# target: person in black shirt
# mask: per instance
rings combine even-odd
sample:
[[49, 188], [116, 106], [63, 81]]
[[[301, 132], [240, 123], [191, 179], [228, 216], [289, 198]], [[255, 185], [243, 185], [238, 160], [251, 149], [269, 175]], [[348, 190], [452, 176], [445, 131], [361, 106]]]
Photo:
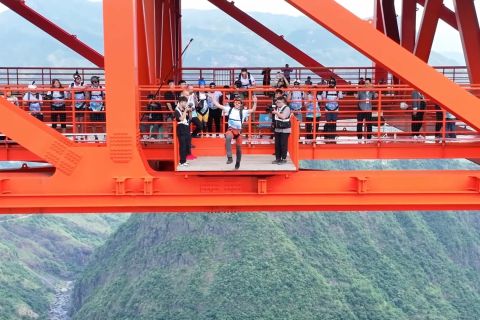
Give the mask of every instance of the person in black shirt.
[[164, 125], [164, 133], [165, 137], [170, 138], [172, 137], [173, 131], [173, 126], [171, 123], [175, 115], [175, 108], [177, 97], [176, 98], [175, 88], [175, 84], [174, 80], [170, 79], [168, 82], [169, 91], [165, 91], [164, 97], [165, 103], [169, 112], [166, 115], [166, 120], [165, 118], [166, 123]]
[[177, 122], [177, 134], [179, 146], [180, 160], [180, 166], [187, 166], [189, 165], [186, 159], [190, 142], [190, 117], [191, 109], [187, 105], [188, 100], [187, 97], [183, 96], [179, 97], [177, 106], [175, 110], [175, 118]]
[[147, 121], [151, 123], [148, 125], [148, 129], [150, 138], [156, 139], [160, 139], [161, 135], [160, 133], [162, 128], [163, 116], [161, 112], [161, 106], [159, 102], [154, 100], [156, 95], [152, 94], [147, 97], [149, 101], [147, 107], [147, 111], [151, 111], [147, 115]]

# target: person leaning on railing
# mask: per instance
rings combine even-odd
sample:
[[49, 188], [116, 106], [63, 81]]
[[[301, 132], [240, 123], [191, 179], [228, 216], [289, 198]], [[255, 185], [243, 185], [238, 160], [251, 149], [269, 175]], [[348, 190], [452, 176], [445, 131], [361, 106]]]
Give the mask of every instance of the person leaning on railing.
[[43, 98], [41, 93], [37, 91], [36, 92], [37, 86], [33, 83], [29, 85], [28, 86], [29, 91], [25, 93], [23, 97], [24, 105], [28, 106], [30, 114], [41, 121], [43, 121], [44, 117], [42, 111]]
[[51, 84], [52, 90], [47, 92], [46, 98], [51, 101], [51, 114], [52, 128], [56, 129], [57, 127], [58, 121], [60, 121], [60, 125], [62, 133], [66, 133], [66, 105], [65, 100], [69, 94], [63, 90], [63, 87], [59, 79], [53, 79]]

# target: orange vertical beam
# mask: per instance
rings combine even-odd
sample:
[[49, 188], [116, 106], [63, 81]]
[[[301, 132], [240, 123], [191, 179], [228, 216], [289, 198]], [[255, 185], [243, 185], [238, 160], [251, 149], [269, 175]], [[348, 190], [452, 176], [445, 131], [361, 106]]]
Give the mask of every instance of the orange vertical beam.
[[381, 0], [381, 10], [383, 19], [383, 23], [385, 28], [385, 34], [390, 38], [396, 42], [400, 44], [400, 38], [398, 25], [397, 20], [397, 16], [394, 3], [394, 0]]
[[112, 170], [118, 174], [131, 176], [146, 175], [146, 165], [140, 155], [137, 136], [139, 128], [138, 121], [139, 99], [138, 86], [139, 70], [138, 51], [138, 25], [137, 21], [138, 11], [138, 0], [127, 0], [123, 1], [111, 0], [104, 0], [104, 19], [105, 73], [107, 84], [106, 90], [107, 144]]
[[160, 72], [159, 72], [161, 81], [164, 82], [168, 80], [167, 78], [173, 78], [175, 69], [177, 68], [176, 64], [177, 56], [175, 53], [178, 39], [177, 38], [178, 34], [176, 31], [176, 24], [179, 17], [175, 13], [175, 1], [168, 0], [164, 0], [159, 3], [160, 5], [158, 16], [158, 22], [160, 27], [159, 40], [160, 49], [159, 56], [160, 60], [159, 62]]
[[465, 58], [469, 73], [471, 83], [480, 84], [480, 32], [474, 0], [455, 0], [454, 3], [457, 21], [462, 42]]
[[[458, 27], [455, 14], [454, 12], [444, 5], [441, 7], [440, 18], [452, 27], [458, 30]], [[416, 2], [425, 7], [426, 1], [428, 0], [416, 0], [418, 1]]]
[[[383, 17], [381, 0], [375, 0], [374, 13], [374, 23], [377, 30], [382, 33], [385, 33], [385, 27]], [[386, 81], [388, 77], [388, 72], [380, 65], [374, 62], [374, 80], [373, 78], [374, 83], [380, 83], [380, 81]]]
[[401, 45], [406, 49], [411, 52], [413, 52], [415, 48], [416, 34], [416, 0], [403, 0], [402, 4], [401, 35]]
[[415, 50], [414, 52], [416, 56], [423, 60], [423, 61], [428, 62], [430, 55], [439, 19], [440, 11], [443, 5], [443, 0], [427, 0], [426, 2], [422, 20], [417, 39]]
[[363, 21], [332, 0], [324, 0], [321, 7], [312, 2], [307, 0], [285, 0], [299, 10], [361, 52], [373, 60], [383, 65], [406, 82], [419, 89], [434, 100], [438, 102], [448, 110], [455, 114], [477, 130], [480, 130], [480, 100], [439, 73], [422, 61], [387, 37], [371, 27], [367, 22]]
[[155, 35], [156, 37], [155, 28], [156, 23], [155, 18], [155, 0], [143, 0], [138, 4], [141, 5], [141, 12], [139, 12], [139, 16], [143, 19], [139, 19], [139, 23], [143, 28], [139, 29], [139, 33], [141, 34], [141, 38], [144, 43], [143, 45], [138, 47], [144, 50], [144, 52], [139, 52], [139, 55], [143, 54], [146, 61], [144, 62], [146, 66], [147, 81], [141, 81], [141, 84], [154, 84], [156, 79], [155, 70], [155, 58], [156, 52]]
[[308, 68], [312, 68], [311, 71], [317, 74], [324, 79], [332, 77], [336, 78], [338, 84], [348, 84], [344, 79], [328, 69], [317, 61], [308, 55], [286, 40], [282, 35], [278, 35], [243, 11], [236, 7], [233, 1], [231, 2], [224, 0], [209, 0], [209, 2], [216, 6], [243, 25], [248, 28], [271, 44], [279, 49], [287, 55], [299, 62], [302, 65]]
[[137, 30], [136, 40], [137, 38], [137, 60], [138, 76], [138, 80], [139, 84], [145, 85], [150, 84], [149, 77], [150, 67], [148, 57], [149, 53], [148, 52], [147, 38], [146, 29], [146, 19], [145, 19], [143, 6], [144, 0], [138, 0], [136, 5], [138, 6], [136, 11], [137, 15], [135, 18], [137, 25], [136, 32]]

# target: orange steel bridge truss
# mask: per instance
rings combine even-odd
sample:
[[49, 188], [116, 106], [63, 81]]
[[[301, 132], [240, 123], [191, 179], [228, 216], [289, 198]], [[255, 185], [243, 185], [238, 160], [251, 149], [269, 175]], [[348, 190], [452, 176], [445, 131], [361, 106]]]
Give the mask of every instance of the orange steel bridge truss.
[[[337, 133], [345, 143], [327, 144], [317, 141], [317, 123], [313, 123], [313, 140], [307, 137], [301, 124], [294, 120], [289, 149], [291, 159], [296, 169], [291, 171], [274, 170], [238, 171], [181, 171], [176, 170], [177, 148], [174, 129], [170, 140], [172, 144], [146, 144], [141, 129], [146, 95], [154, 91], [169, 78], [179, 79], [182, 75], [181, 46], [181, 2], [173, 0], [104, 0], [104, 69], [106, 109], [106, 141], [87, 143], [75, 141], [40, 121], [5, 99], [0, 98], [0, 131], [15, 143], [4, 141], [0, 160], [45, 161], [52, 167], [31, 169], [26, 166], [20, 169], [0, 172], [0, 213], [198, 211], [218, 212], [241, 211], [351, 210], [480, 209], [480, 170], [315, 171], [301, 169], [300, 160], [343, 159], [362, 159], [459, 158], [480, 159], [477, 133], [480, 128], [480, 102], [477, 95], [480, 73], [479, 27], [473, 0], [454, 0], [455, 11], [447, 9], [441, 0], [403, 0], [401, 27], [397, 22], [393, 0], [377, 0], [374, 25], [362, 20], [332, 0], [286, 0], [290, 4], [374, 61], [376, 66], [372, 73], [376, 82], [386, 78], [387, 72], [394, 76], [395, 85], [375, 86], [377, 121], [371, 143], [360, 144], [353, 142], [357, 132], [349, 130]], [[428, 59], [439, 18], [457, 28], [461, 37], [466, 58], [469, 82], [466, 86], [456, 83], [425, 63]], [[209, 1], [242, 23], [247, 18], [252, 30], [304, 65], [306, 69], [317, 75], [333, 75], [342, 83], [343, 77], [302, 52], [224, 0]], [[442, 127], [440, 132], [431, 125], [424, 126], [425, 136], [437, 134], [432, 143], [414, 143], [402, 138], [409, 136], [408, 121], [410, 111], [399, 111], [399, 102], [410, 102], [411, 87], [420, 91], [427, 97], [430, 110], [435, 105], [440, 106], [424, 121], [433, 123], [433, 114], [440, 111]], [[96, 64], [101, 66], [101, 57], [82, 44], [67, 38], [60, 28], [33, 14], [23, 1], [0, 0], [8, 6]], [[254, 143], [261, 119], [255, 115], [248, 123], [246, 153], [271, 155], [273, 146]], [[197, 156], [223, 155], [221, 139], [201, 138], [197, 143]], [[456, 127], [457, 138], [448, 138], [446, 112], [454, 114], [463, 127]], [[350, 106], [342, 109], [340, 117], [344, 122], [354, 117], [357, 100], [350, 96]], [[417, 3], [425, 7], [420, 29], [416, 30], [415, 12]], [[269, 88], [256, 88], [247, 91], [247, 105], [251, 104], [251, 95]], [[397, 135], [388, 134], [382, 121], [390, 123]], [[339, 86], [338, 90], [347, 91], [363, 89]], [[74, 121], [76, 114], [69, 114], [66, 121]], [[73, 138], [85, 132], [69, 132]], [[0, 90], [6, 91], [12, 89], [4, 85]], [[72, 122], [69, 131], [77, 130]], [[38, 91], [49, 89], [39, 86]]]

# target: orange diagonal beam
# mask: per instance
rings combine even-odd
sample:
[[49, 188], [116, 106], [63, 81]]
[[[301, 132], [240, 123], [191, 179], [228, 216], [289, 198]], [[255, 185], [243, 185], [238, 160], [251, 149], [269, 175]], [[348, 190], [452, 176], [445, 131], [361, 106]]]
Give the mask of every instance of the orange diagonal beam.
[[422, 20], [416, 43], [414, 52], [416, 56], [423, 60], [423, 61], [428, 62], [430, 55], [439, 19], [440, 12], [443, 5], [443, 0], [427, 0], [426, 2]]
[[477, 130], [480, 130], [480, 100], [439, 73], [408, 51], [378, 31], [372, 28], [370, 24], [360, 19], [343, 7], [332, 0], [324, 0], [320, 3], [315, 1], [305, 0], [285, 0], [299, 10], [343, 40], [376, 62], [382, 64], [398, 77], [420, 90], [466, 122]]
[[73, 142], [69, 140], [56, 131], [49, 127], [26, 112], [2, 98], [0, 98], [0, 131], [41, 158], [53, 165], [62, 172], [66, 174], [71, 174], [76, 167], [76, 164], [81, 160], [81, 156], [73, 150]]
[[339, 84], [347, 84], [347, 82], [341, 77], [330, 70], [286, 40], [285, 40], [283, 36], [277, 34], [237, 7], [235, 6], [233, 1], [231, 2], [224, 0], [209, 0], [209, 2], [216, 6], [243, 25], [251, 30], [277, 48], [306, 67], [308, 68], [312, 68], [311, 71], [317, 74], [324, 79], [327, 79], [331, 77], [336, 78]]

